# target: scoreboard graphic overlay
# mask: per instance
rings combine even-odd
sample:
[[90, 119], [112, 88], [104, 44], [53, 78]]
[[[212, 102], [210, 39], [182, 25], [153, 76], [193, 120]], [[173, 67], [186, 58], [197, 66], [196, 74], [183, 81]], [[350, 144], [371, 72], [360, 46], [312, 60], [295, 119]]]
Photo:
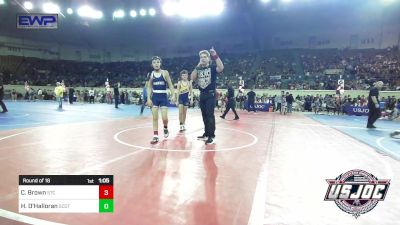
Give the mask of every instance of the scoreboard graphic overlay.
[[114, 213], [113, 175], [19, 175], [19, 212], [22, 213]]

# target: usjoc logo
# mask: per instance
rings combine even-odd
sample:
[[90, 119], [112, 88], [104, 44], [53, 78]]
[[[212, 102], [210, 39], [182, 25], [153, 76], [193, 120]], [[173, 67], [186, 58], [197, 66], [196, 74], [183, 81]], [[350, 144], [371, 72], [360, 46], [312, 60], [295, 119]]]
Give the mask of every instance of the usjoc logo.
[[58, 14], [18, 14], [17, 17], [17, 28], [20, 29], [57, 29], [58, 27]]
[[353, 112], [358, 113], [367, 113], [365, 114], [369, 113], [369, 109], [367, 108], [359, 108], [355, 107], [354, 109], [353, 107]]
[[258, 109], [264, 109], [266, 106], [262, 104], [255, 104], [255, 108]]
[[326, 179], [329, 185], [324, 201], [334, 201], [341, 210], [352, 215], [357, 219], [362, 214], [366, 213], [372, 210], [379, 202], [384, 200], [390, 184], [390, 180], [383, 179], [379, 181], [374, 175], [362, 170], [352, 170], [340, 175], [335, 179]]

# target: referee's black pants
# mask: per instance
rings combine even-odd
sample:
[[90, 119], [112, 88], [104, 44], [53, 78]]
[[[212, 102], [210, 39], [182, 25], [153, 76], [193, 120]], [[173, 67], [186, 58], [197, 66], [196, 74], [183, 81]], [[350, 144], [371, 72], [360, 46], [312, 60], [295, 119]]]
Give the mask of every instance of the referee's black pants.
[[214, 112], [216, 104], [216, 99], [215, 90], [211, 90], [213, 91], [205, 91], [200, 93], [200, 101], [199, 103], [202, 114], [203, 122], [205, 127], [204, 130], [204, 134], [205, 136], [214, 138], [215, 136], [215, 117]]
[[375, 107], [376, 106], [372, 106], [368, 107], [369, 109], [368, 119], [368, 123], [367, 126], [371, 126], [375, 123], [377, 119], [381, 117], [381, 113], [380, 109]]
[[255, 105], [255, 101], [248, 101], [248, 112], [252, 111], [256, 112]]
[[8, 110], [2, 99], [0, 99], [0, 105], [2, 109], [2, 112], [8, 112]]
[[119, 96], [117, 95], [114, 96], [115, 104], [115, 108], [118, 108], [119, 102]]
[[236, 106], [235, 99], [236, 98], [229, 98], [227, 103], [226, 106], [225, 112], [223, 113], [222, 117], [225, 117], [227, 113], [228, 113], [231, 108], [234, 113], [235, 115], [235, 118], [239, 118], [239, 117], [235, 109], [235, 104]]

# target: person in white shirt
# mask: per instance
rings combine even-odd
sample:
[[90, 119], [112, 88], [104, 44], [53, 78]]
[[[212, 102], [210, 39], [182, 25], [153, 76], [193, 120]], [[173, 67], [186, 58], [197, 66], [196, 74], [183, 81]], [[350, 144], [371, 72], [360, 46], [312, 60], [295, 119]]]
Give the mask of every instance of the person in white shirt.
[[89, 91], [89, 103], [93, 103], [94, 105], [94, 100], [95, 92], [92, 87]]
[[43, 100], [43, 93], [41, 89], [39, 89], [37, 95], [38, 95], [38, 99], [41, 100]]

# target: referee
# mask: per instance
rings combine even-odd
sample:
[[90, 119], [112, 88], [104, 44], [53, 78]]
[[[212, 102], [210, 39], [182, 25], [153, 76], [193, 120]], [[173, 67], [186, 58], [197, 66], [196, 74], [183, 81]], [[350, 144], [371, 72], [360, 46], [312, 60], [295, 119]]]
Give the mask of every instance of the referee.
[[248, 112], [252, 111], [256, 112], [255, 105], [255, 101], [256, 93], [252, 90], [255, 88], [251, 88], [251, 91], [247, 93], [248, 99], [248, 104], [247, 108]]
[[115, 107], [116, 108], [118, 109], [119, 107], [118, 108], [120, 98], [120, 94], [119, 90], [120, 86], [120, 82], [116, 82], [118, 83], [114, 84], [114, 91], [113, 89], [114, 93]]
[[380, 107], [379, 102], [379, 91], [383, 86], [383, 82], [381, 81], [377, 81], [379, 82], [374, 83], [374, 87], [370, 89], [369, 95], [368, 98], [368, 106], [369, 110], [368, 119], [367, 128], [377, 128], [373, 125], [376, 121], [381, 115]]
[[[205, 144], [215, 144], [215, 118], [214, 111], [216, 104], [216, 86], [217, 74], [222, 74], [224, 67], [223, 63], [214, 48], [211, 48], [210, 51], [204, 50], [199, 52], [200, 61], [197, 66], [193, 71], [191, 75], [191, 79], [193, 82], [197, 82], [200, 92], [200, 107], [202, 114], [204, 126], [204, 131], [203, 135], [198, 137], [198, 139], [206, 140]], [[215, 61], [215, 65], [211, 63], [211, 59]]]
[[225, 112], [220, 117], [223, 119], [225, 119], [226, 114], [228, 113], [231, 108], [235, 115], [234, 121], [235, 120], [239, 120], [239, 117], [235, 109], [236, 101], [235, 103], [234, 90], [232, 86], [230, 81], [227, 81], [227, 96], [228, 100], [226, 106]]

